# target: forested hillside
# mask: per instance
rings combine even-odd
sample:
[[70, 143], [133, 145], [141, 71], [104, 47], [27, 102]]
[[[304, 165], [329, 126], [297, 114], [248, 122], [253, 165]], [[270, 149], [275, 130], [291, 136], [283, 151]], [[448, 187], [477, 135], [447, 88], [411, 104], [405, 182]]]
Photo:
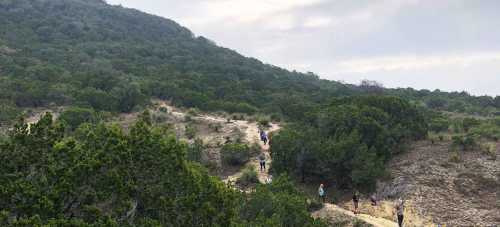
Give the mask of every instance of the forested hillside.
[[[388, 174], [386, 164], [396, 155], [406, 151], [409, 144], [416, 140], [426, 139], [443, 142], [449, 136], [453, 154], [473, 150], [488, 142], [485, 151], [492, 156], [496, 154], [490, 143], [497, 142], [500, 135], [500, 120], [489, 117], [500, 114], [500, 97], [472, 96], [464, 92], [448, 92], [408, 89], [388, 89], [373, 81], [364, 81], [359, 86], [321, 79], [313, 73], [292, 72], [245, 57], [232, 50], [220, 47], [206, 38], [197, 36], [174, 21], [119, 6], [111, 6], [100, 0], [0, 0], [0, 130], [0, 142], [0, 226], [324, 226], [323, 221], [311, 218], [310, 211], [321, 206], [295, 187], [293, 182], [301, 181], [334, 183], [339, 191], [369, 193], [375, 191], [377, 181]], [[184, 133], [192, 144], [182, 142], [175, 126], [164, 121], [171, 112], [164, 106], [158, 109], [162, 114], [151, 117], [147, 110], [135, 124], [128, 122], [126, 128], [106, 121], [121, 114], [137, 116], [146, 109], [153, 99], [187, 109], [191, 113], [221, 112], [222, 120], [206, 127], [216, 132], [235, 117], [253, 119], [265, 130], [269, 122], [283, 120], [279, 132], [270, 133], [270, 155], [273, 163], [267, 171], [275, 176], [271, 184], [260, 184], [254, 170], [248, 170], [257, 180], [246, 194], [210, 175], [199, 157], [205, 148], [196, 135], [195, 121], [190, 113], [183, 116]], [[220, 149], [224, 160], [242, 168], [250, 160], [250, 145], [235, 138], [223, 138], [227, 143], [220, 142], [210, 149]], [[47, 115], [33, 125], [15, 119], [25, 111], [37, 108], [44, 109], [61, 108], [58, 118]], [[194, 158], [191, 149], [194, 145], [197, 150]], [[267, 114], [261, 122], [258, 114]]]
[[187, 29], [170, 20], [117, 6], [111, 6], [100, 0], [5, 0], [0, 2], [0, 88], [0, 122], [10, 122], [24, 108], [54, 105], [59, 106], [77, 106], [112, 112], [128, 112], [145, 105], [153, 97], [173, 100], [175, 104], [207, 110], [221, 110], [246, 113], [267, 112], [299, 120], [307, 110], [334, 97], [371, 93], [384, 93], [399, 96], [421, 105], [444, 110], [485, 114], [496, 113], [500, 103], [500, 98], [482, 97], [472, 97], [465, 93], [448, 93], [399, 89], [382, 89], [369, 83], [358, 86], [349, 85], [319, 79], [316, 75], [292, 72], [262, 63], [255, 59], [244, 57], [231, 50], [220, 47], [203, 37], [197, 37]]

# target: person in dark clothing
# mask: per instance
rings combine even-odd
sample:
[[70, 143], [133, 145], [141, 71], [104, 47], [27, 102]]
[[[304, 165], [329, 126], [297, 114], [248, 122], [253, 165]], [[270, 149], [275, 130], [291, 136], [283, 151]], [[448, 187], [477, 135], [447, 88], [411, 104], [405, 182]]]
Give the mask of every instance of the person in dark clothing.
[[264, 145], [266, 145], [268, 141], [268, 139], [267, 135], [263, 130], [261, 134], [261, 139], [264, 143]]
[[359, 200], [358, 193], [356, 191], [353, 193], [352, 202], [353, 200], [354, 210], [354, 214], [358, 214], [358, 208]]
[[370, 197], [371, 203], [372, 206], [376, 206], [377, 204], [377, 199], [375, 194], [374, 194]]
[[397, 213], [398, 225], [399, 227], [403, 227], [404, 213], [404, 202], [401, 198], [396, 202], [395, 206], [396, 212]]
[[259, 158], [260, 170], [263, 171], [266, 169], [265, 163], [266, 165], [265, 157], [264, 155], [260, 155]]

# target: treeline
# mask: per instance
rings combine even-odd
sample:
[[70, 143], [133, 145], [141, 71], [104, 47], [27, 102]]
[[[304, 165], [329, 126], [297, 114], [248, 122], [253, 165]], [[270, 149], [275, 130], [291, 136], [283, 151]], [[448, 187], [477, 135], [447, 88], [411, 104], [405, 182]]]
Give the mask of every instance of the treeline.
[[397, 97], [373, 96], [361, 96], [340, 99], [336, 99], [330, 104], [307, 113], [306, 120], [286, 128], [272, 138], [271, 149], [271, 155], [273, 159], [273, 171], [280, 173], [287, 173], [298, 177], [303, 180], [310, 178], [311, 180], [334, 183], [338, 188], [356, 188], [361, 191], [368, 191], [373, 190], [377, 179], [384, 175], [384, 163], [394, 155], [404, 150], [408, 143], [413, 140], [425, 138], [427, 134], [427, 123], [423, 113], [414, 105]]
[[421, 105], [433, 110], [442, 111], [471, 114], [471, 115], [492, 116], [500, 116], [500, 96], [493, 97], [489, 96], [472, 96], [465, 92], [445, 92], [438, 90], [433, 91], [425, 90], [416, 90], [409, 88], [407, 89], [388, 89], [388, 94], [396, 95], [403, 98], [417, 102]]
[[69, 135], [65, 133], [66, 128], [64, 121], [53, 122], [51, 115], [47, 114], [37, 123], [30, 126], [19, 122], [7, 138], [0, 142], [0, 226], [7, 226], [266, 226], [325, 226], [322, 222], [310, 217], [306, 201], [285, 176], [276, 178], [272, 185], [259, 185], [254, 193], [246, 194], [238, 192], [224, 184], [215, 177], [209, 175], [203, 167], [186, 159], [187, 145], [176, 140], [170, 128], [153, 127], [148, 113], [144, 113], [127, 135], [118, 126], [101, 124], [83, 124], [74, 132]]

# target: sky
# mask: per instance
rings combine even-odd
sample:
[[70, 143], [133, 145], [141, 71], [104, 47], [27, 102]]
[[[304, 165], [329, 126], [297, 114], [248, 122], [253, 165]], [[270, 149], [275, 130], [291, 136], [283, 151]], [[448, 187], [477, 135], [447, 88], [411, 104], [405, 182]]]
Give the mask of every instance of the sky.
[[494, 0], [106, 0], [110, 4], [138, 9], [145, 12], [171, 19], [188, 28], [197, 36], [204, 36], [221, 46], [233, 49], [246, 56], [256, 58], [264, 62], [288, 69], [304, 72], [314, 72], [322, 78], [356, 84], [365, 79], [378, 81], [387, 87], [412, 87], [418, 89], [439, 89], [445, 91], [466, 91], [475, 95], [500, 95], [500, 1]]

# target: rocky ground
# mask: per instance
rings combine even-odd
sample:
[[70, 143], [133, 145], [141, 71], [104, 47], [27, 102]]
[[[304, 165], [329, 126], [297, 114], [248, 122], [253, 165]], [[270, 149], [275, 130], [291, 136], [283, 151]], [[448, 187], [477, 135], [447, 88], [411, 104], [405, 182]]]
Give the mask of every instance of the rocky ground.
[[421, 141], [414, 144], [410, 151], [395, 157], [389, 164], [391, 180], [379, 185], [378, 196], [384, 198], [393, 199], [401, 196], [411, 204], [411, 208], [415, 209], [417, 216], [430, 219], [434, 223], [449, 226], [497, 226], [500, 222], [500, 185], [499, 181], [500, 175], [500, 160], [498, 146], [496, 154], [488, 155], [478, 151], [460, 152], [459, 160], [452, 158], [453, 153], [449, 151], [450, 141], [444, 141], [432, 144], [428, 141]]

